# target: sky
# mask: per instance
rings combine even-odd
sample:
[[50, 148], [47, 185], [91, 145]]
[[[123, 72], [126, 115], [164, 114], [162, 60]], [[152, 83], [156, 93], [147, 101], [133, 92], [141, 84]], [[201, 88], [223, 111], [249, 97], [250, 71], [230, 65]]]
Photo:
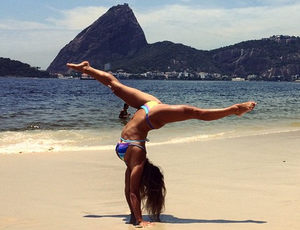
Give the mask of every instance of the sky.
[[[183, 44], [201, 50], [210, 50], [238, 43], [243, 41], [260, 39], [278, 35], [300, 36], [300, 1], [295, 0], [167, 0], [127, 0], [145, 34], [148, 43], [154, 43], [160, 41], [170, 41]], [[20, 61], [45, 70], [65, 45], [75, 38], [77, 34], [90, 25], [106, 12], [111, 7], [126, 2], [114, 0], [92, 0], [86, 1], [78, 0], [0, 0], [0, 56]]]

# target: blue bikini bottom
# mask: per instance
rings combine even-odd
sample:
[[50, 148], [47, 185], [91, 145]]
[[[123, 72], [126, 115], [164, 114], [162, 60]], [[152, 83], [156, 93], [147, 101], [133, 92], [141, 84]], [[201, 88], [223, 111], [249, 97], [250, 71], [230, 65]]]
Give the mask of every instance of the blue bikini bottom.
[[142, 146], [138, 144], [134, 144], [137, 142], [144, 142], [149, 141], [148, 139], [142, 140], [128, 140], [121, 138], [121, 141], [117, 143], [115, 150], [117, 155], [120, 159], [124, 161], [125, 154], [129, 146], [136, 146], [140, 148], [146, 152], [146, 149]]

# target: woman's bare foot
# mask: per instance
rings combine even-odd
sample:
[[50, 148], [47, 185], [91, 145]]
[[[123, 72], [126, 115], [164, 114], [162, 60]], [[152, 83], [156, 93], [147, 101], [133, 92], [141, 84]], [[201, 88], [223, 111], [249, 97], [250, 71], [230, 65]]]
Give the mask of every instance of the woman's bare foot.
[[235, 105], [237, 108], [238, 109], [236, 113], [234, 113], [238, 116], [241, 116], [246, 113], [254, 109], [254, 108], [257, 104], [257, 103], [253, 101], [248, 101], [250, 102], [240, 103], [242, 104], [237, 104]]
[[90, 67], [90, 65], [88, 61], [84, 61], [78, 64], [68, 63], [67, 64], [68, 67], [73, 69], [84, 73], [85, 70]]

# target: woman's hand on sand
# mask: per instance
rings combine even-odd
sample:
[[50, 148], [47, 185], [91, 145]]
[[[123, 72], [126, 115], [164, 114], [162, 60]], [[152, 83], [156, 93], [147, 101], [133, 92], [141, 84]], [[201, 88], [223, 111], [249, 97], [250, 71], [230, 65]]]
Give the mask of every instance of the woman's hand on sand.
[[141, 228], [150, 227], [154, 225], [155, 224], [147, 221], [142, 221], [136, 226], [134, 227]]

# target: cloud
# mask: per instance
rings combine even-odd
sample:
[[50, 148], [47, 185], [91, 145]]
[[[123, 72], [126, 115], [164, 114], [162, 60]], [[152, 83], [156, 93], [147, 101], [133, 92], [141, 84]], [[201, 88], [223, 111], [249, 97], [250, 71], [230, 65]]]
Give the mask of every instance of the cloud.
[[44, 23], [31, 21], [3, 20], [0, 23], [0, 56], [22, 61], [33, 66], [41, 66], [43, 70], [48, 67], [59, 51], [63, 47], [68, 43], [82, 30], [91, 24], [107, 11], [107, 8], [101, 7], [82, 7], [80, 8], [76, 8], [69, 10], [60, 11], [52, 9], [54, 17], [46, 19]]
[[32, 21], [25, 21], [9, 19], [0, 21], [0, 29], [3, 30], [54, 30], [81, 30], [93, 23], [96, 20], [107, 11], [107, 8], [101, 7], [95, 7], [89, 6], [91, 7], [79, 7], [69, 10], [56, 10], [52, 8], [53, 14], [56, 16], [46, 18], [44, 23], [40, 22]]
[[26, 21], [21, 21], [9, 19], [10, 20], [4, 20], [1, 22], [0, 23], [0, 29], [3, 30], [41, 30], [46, 29], [49, 27], [46, 25], [38, 22]]
[[43, 68], [41, 69], [46, 69], [50, 64], [58, 53], [60, 49], [70, 42], [70, 40], [76, 36], [76, 32], [72, 31], [52, 30], [43, 30], [27, 31], [23, 30], [15, 31], [8, 30], [6, 31], [1, 31], [0, 42], [0, 57], [10, 58], [14, 60], [18, 60], [29, 64], [33, 66], [39, 66]]
[[65, 10], [58, 12], [61, 14], [61, 18], [56, 18], [52, 17], [47, 19], [48, 22], [52, 23], [55, 28], [65, 29], [72, 30], [81, 30], [92, 24], [95, 21], [108, 10], [104, 7], [95, 7], [91, 6], [89, 7], [79, 7], [69, 10]]
[[157, 41], [168, 40], [192, 46], [199, 49], [211, 49], [232, 44], [246, 40], [263, 38], [278, 34], [299, 35], [299, 31], [296, 27], [296, 22], [300, 21], [300, 3], [295, 3], [297, 4], [277, 7], [273, 6], [250, 7], [225, 9], [226, 8], [207, 8], [191, 6], [175, 5], [169, 6], [149, 12], [136, 12], [137, 17], [141, 25], [145, 32], [148, 42], [152, 43]]

